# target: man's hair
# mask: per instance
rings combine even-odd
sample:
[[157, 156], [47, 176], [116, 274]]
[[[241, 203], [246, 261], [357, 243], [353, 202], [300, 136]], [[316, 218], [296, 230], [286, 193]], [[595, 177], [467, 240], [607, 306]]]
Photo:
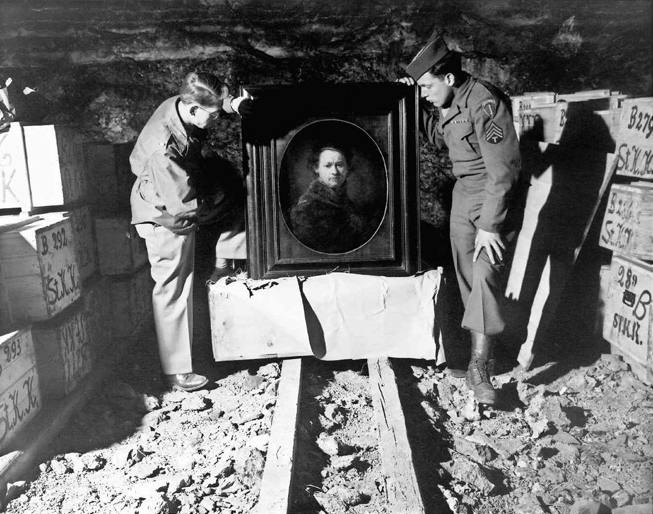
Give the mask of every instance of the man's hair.
[[181, 101], [186, 104], [196, 103], [204, 107], [211, 107], [215, 106], [229, 94], [229, 87], [214, 75], [206, 72], [190, 72], [184, 79], [179, 94]]
[[329, 142], [330, 143], [319, 144], [314, 146], [308, 158], [308, 162], [311, 169], [313, 171], [317, 170], [319, 163], [321, 153], [325, 150], [330, 150], [338, 152], [343, 155], [348, 166], [350, 165], [351, 160], [351, 156], [349, 151], [345, 149], [343, 145], [338, 144], [334, 144]]
[[459, 52], [451, 51], [429, 70], [429, 73], [437, 77], [441, 78], [449, 74], [453, 74], [456, 80], [456, 84], [457, 86], [465, 74], [462, 69], [461, 58]]

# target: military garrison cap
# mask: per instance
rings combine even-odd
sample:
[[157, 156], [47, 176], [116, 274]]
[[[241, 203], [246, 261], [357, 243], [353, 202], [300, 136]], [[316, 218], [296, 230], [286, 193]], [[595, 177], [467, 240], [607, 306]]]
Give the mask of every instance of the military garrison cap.
[[413, 79], [417, 80], [434, 66], [445, 58], [451, 52], [441, 36], [437, 37], [429, 41], [416, 55], [410, 63], [406, 66], [405, 70]]

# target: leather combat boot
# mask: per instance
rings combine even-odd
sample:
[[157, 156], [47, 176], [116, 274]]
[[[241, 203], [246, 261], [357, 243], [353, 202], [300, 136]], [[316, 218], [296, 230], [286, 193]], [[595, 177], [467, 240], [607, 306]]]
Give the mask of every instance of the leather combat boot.
[[497, 393], [491, 382], [491, 378], [492, 374], [490, 368], [494, 368], [494, 362], [490, 367], [491, 355], [493, 342], [492, 337], [472, 331], [472, 357], [467, 372], [466, 380], [476, 399], [480, 403], [488, 405], [494, 405], [498, 402]]

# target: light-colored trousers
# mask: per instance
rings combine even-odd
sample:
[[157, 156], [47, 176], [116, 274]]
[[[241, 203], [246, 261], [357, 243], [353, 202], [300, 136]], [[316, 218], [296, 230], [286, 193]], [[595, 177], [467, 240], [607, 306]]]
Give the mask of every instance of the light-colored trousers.
[[193, 289], [195, 246], [195, 232], [185, 235], [178, 235], [163, 227], [147, 223], [135, 224], [137, 232], [145, 240], [153, 279], [155, 283], [152, 296], [155, 326], [162, 371], [165, 374], [176, 374], [192, 372], [193, 311]]
[[245, 210], [237, 209], [224, 219], [220, 221], [221, 233], [217, 241], [215, 249], [215, 256], [219, 259], [247, 259], [246, 245]]

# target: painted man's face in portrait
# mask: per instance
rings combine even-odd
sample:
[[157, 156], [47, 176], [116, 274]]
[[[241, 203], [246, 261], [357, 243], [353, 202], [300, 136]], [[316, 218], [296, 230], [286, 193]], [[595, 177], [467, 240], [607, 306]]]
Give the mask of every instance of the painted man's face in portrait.
[[332, 188], [340, 187], [346, 180], [348, 172], [348, 167], [346, 159], [344, 155], [338, 151], [329, 149], [325, 149], [320, 153], [319, 162], [316, 171], [318, 177], [323, 183]]

